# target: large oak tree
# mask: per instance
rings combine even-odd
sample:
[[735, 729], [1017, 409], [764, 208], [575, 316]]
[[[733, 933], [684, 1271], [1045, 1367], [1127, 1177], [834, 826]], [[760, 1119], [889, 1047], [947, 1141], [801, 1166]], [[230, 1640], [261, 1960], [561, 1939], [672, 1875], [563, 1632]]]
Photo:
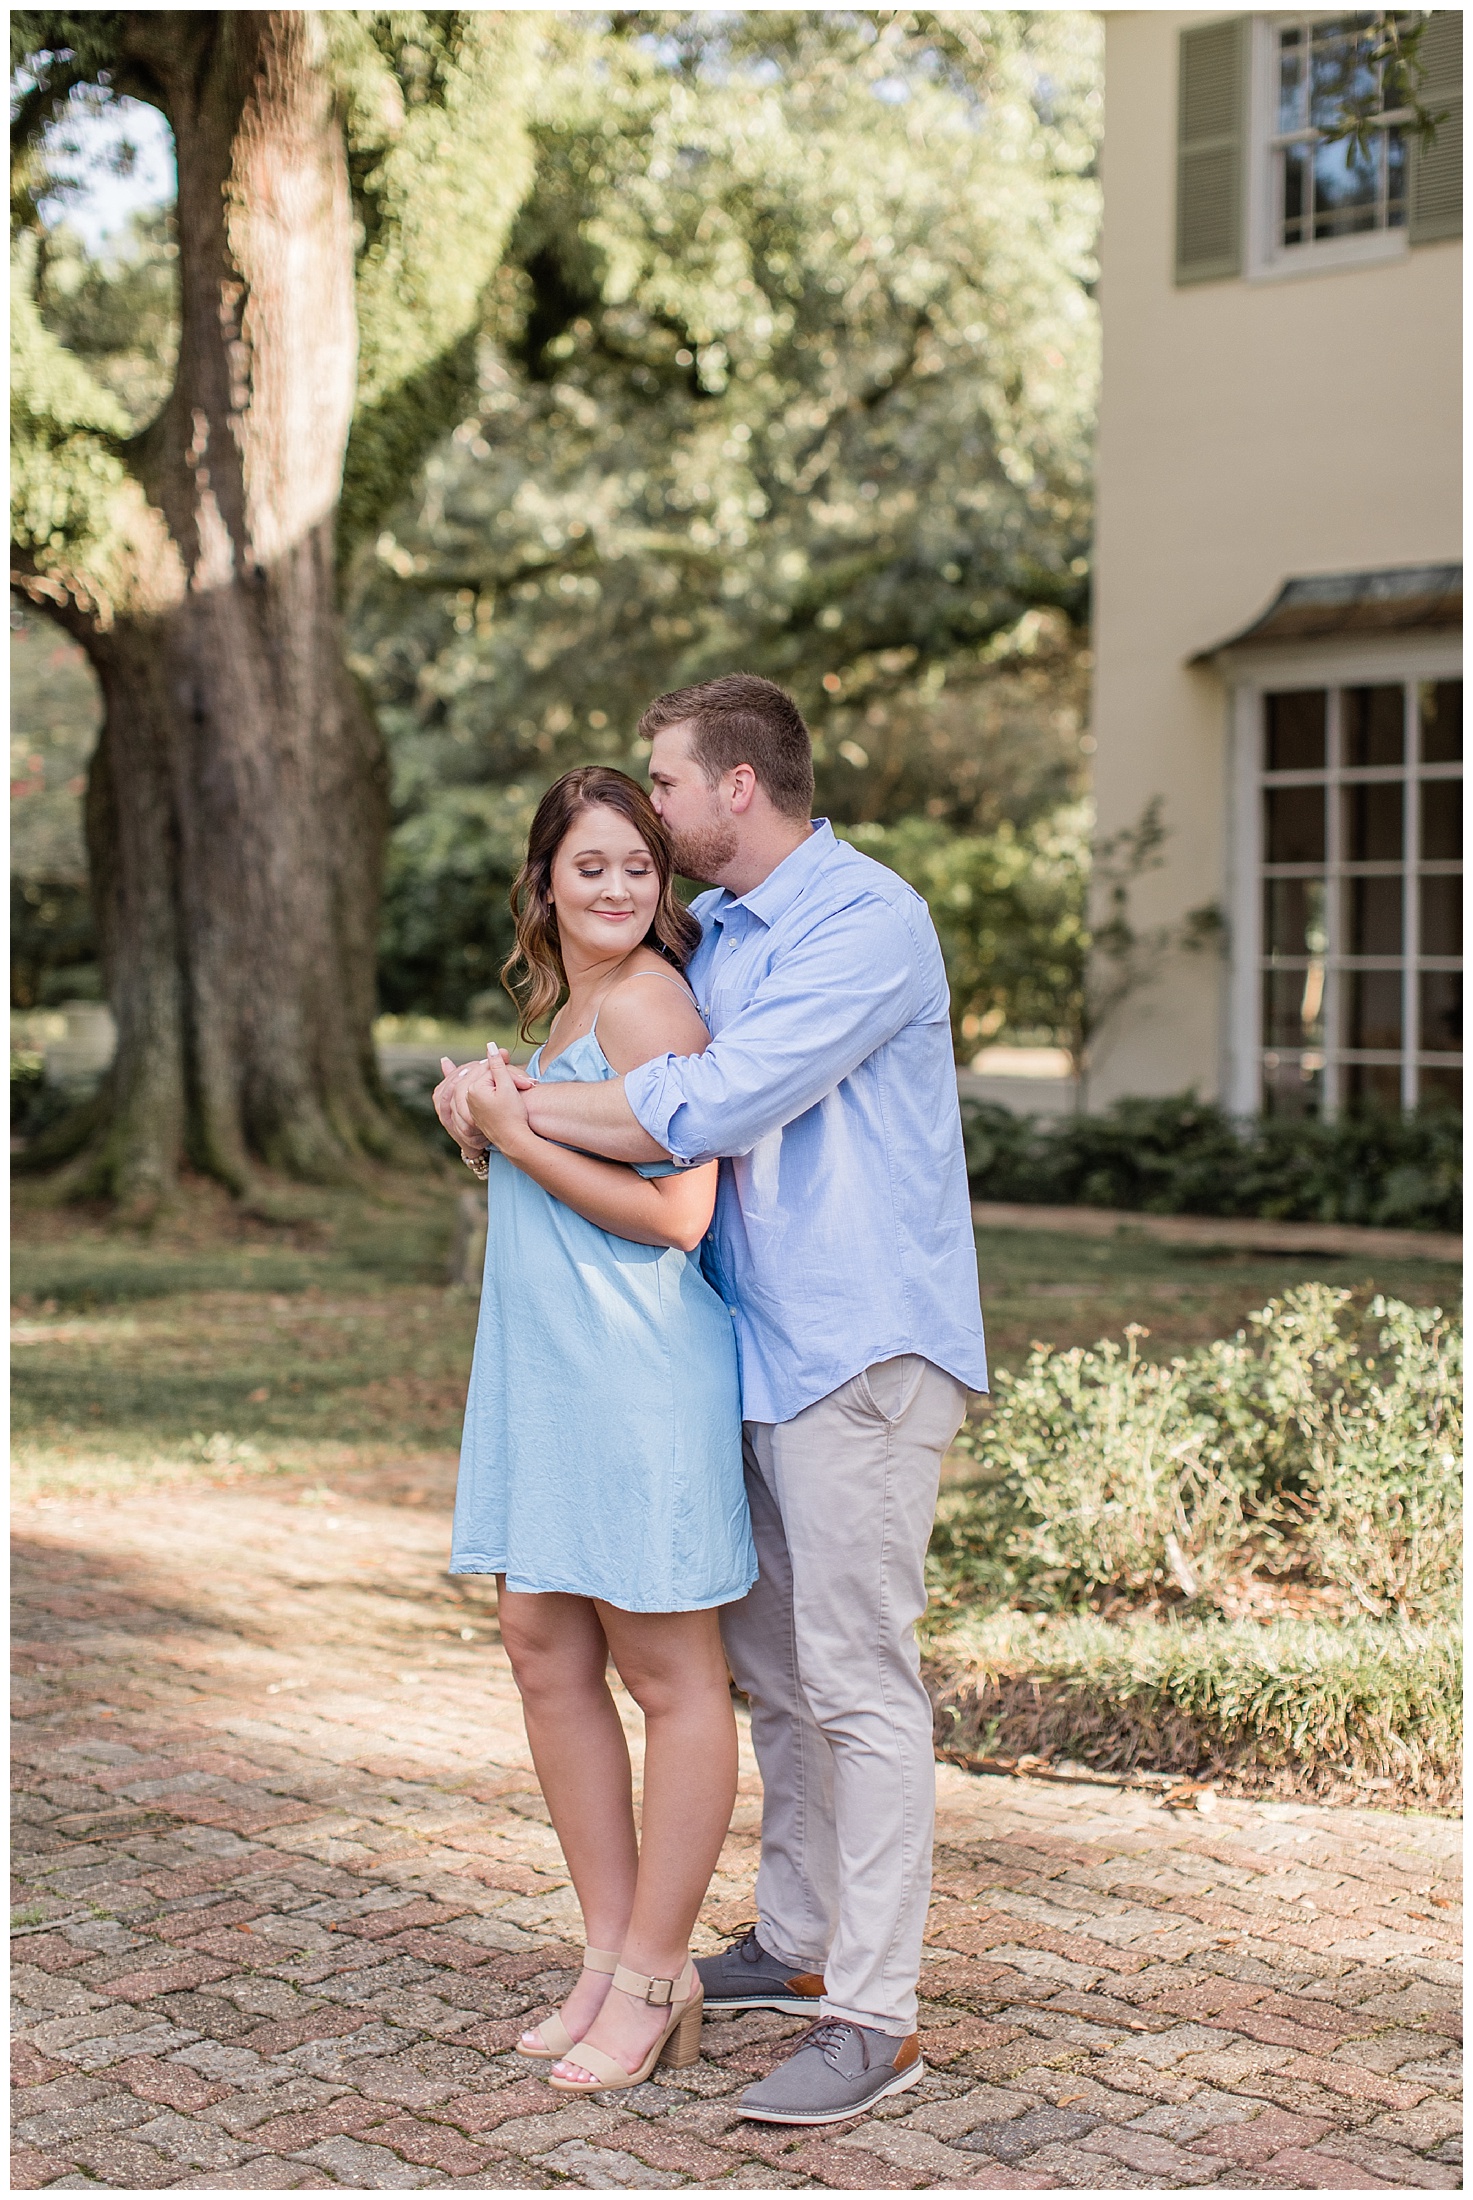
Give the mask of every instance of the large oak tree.
[[[385, 753], [370, 710], [344, 663], [338, 579], [343, 558], [399, 496], [428, 445], [457, 420], [472, 382], [480, 300], [531, 172], [523, 117], [538, 20], [479, 12], [107, 11], [13, 16], [15, 198], [21, 218], [14, 314], [13, 583], [84, 646], [100, 681], [105, 717], [85, 803], [92, 890], [118, 1046], [112, 1075], [87, 1119], [72, 1125], [73, 1182], [143, 1210], [168, 1193], [185, 1158], [241, 1189], [256, 1157], [304, 1175], [328, 1175], [393, 1142], [371, 1054], [375, 942], [388, 798]], [[46, 326], [34, 302], [47, 131], [87, 89], [151, 103], [166, 116], [176, 147], [179, 340], [172, 390], [141, 426]]]

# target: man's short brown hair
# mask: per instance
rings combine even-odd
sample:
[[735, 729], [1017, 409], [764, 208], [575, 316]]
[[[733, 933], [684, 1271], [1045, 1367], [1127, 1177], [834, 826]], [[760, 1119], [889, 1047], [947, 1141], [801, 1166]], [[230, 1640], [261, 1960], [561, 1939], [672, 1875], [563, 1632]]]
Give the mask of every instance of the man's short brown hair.
[[676, 723], [691, 725], [691, 753], [712, 785], [739, 764], [748, 764], [777, 810], [806, 820], [811, 814], [814, 789], [811, 736], [794, 700], [776, 684], [758, 675], [734, 673], [660, 696], [647, 708], [639, 723], [639, 735], [647, 740]]

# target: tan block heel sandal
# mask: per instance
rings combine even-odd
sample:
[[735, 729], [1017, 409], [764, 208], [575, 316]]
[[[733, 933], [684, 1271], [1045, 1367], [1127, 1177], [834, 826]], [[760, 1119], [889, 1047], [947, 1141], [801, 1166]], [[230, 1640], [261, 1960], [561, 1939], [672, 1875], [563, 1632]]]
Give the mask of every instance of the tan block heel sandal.
[[693, 1963], [688, 1959], [678, 1979], [654, 1978], [632, 1972], [620, 1964], [613, 1974], [613, 1987], [653, 2006], [670, 2009], [669, 2020], [639, 2067], [631, 2073], [603, 2051], [583, 2041], [567, 2051], [567, 2058], [589, 2073], [587, 2083], [549, 2074], [549, 2084], [558, 2090], [579, 2093], [628, 2088], [646, 2082], [659, 2062], [678, 2068], [692, 2066], [700, 2057], [703, 1989]]
[[[556, 2061], [568, 2055], [577, 2044], [563, 2022], [559, 2010], [533, 2030], [523, 2034], [517, 2045], [517, 2052], [531, 2058]], [[582, 1970], [613, 1978], [619, 1967], [619, 1952], [588, 1948], [583, 1951]]]

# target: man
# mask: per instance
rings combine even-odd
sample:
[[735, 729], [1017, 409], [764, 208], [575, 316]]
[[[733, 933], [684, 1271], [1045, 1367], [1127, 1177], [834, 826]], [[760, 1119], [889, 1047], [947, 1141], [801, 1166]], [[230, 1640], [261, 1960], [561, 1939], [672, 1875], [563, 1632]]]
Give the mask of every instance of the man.
[[[709, 2011], [770, 2007], [820, 2018], [789, 2059], [741, 2098], [748, 2117], [799, 2124], [841, 2121], [920, 2077], [915, 1993], [930, 1883], [934, 1785], [931, 1717], [912, 1629], [925, 1604], [923, 1569], [942, 1457], [987, 1371], [942, 958], [926, 905], [906, 884], [810, 818], [814, 779], [808, 730], [792, 699], [768, 680], [738, 673], [659, 698], [643, 716], [653, 802], [672, 836], [678, 870], [714, 886], [694, 903], [704, 935], [687, 974], [714, 1039], [702, 1056], [658, 1058], [611, 1083], [533, 1085], [526, 1096], [538, 1133], [625, 1162], [723, 1163], [706, 1267], [734, 1316], [741, 1362], [746, 1473], [761, 1578], [721, 1619], [731, 1671], [748, 1698], [765, 1799], [755, 1930], [700, 1966]], [[436, 1094], [444, 1121], [463, 1145], [477, 1140], [457, 1098], [457, 1071]]]

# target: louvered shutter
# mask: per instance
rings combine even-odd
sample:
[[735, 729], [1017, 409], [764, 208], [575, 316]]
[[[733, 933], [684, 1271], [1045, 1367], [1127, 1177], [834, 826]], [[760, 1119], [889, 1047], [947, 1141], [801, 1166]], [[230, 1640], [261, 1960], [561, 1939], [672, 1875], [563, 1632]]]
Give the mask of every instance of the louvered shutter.
[[1409, 232], [1413, 245], [1462, 235], [1461, 189], [1463, 104], [1462, 93], [1462, 15], [1455, 11], [1435, 11], [1430, 14], [1420, 47], [1424, 70], [1419, 96], [1426, 107], [1444, 117], [1431, 144], [1411, 142]]
[[1243, 166], [1248, 18], [1240, 17], [1182, 31], [1179, 36], [1178, 132], [1175, 280], [1179, 284], [1233, 277], [1242, 272]]

